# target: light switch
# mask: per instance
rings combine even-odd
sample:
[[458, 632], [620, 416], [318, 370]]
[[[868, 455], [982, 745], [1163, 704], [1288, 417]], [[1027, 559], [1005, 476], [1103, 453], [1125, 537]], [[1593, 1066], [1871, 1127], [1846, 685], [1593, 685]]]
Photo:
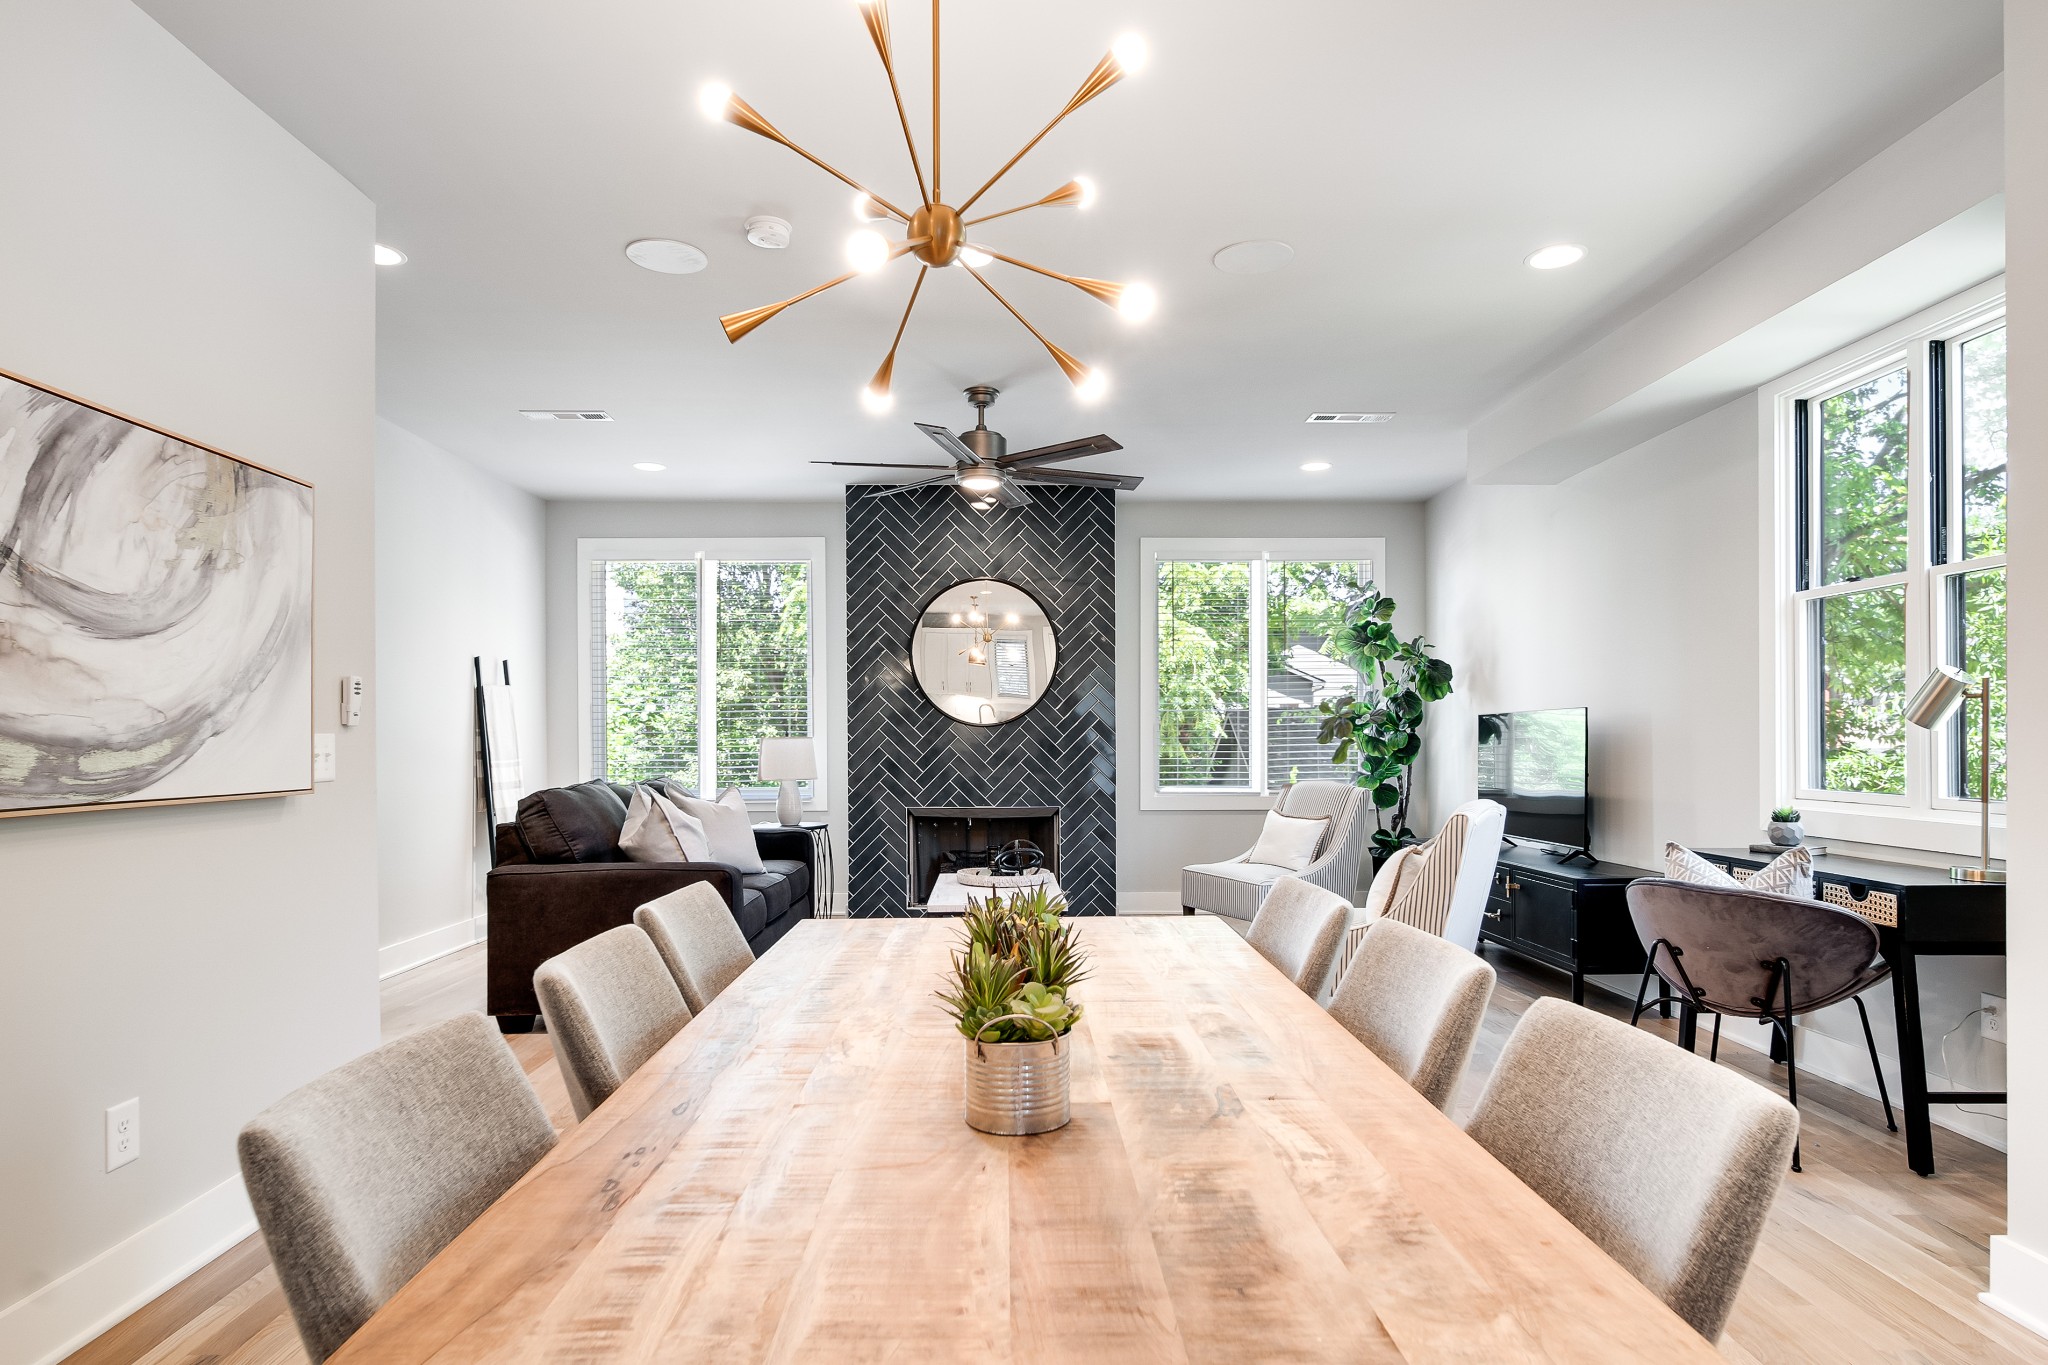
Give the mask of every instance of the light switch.
[[313, 781], [318, 782], [331, 782], [336, 780], [336, 749], [335, 736], [330, 733], [316, 733], [313, 738]]

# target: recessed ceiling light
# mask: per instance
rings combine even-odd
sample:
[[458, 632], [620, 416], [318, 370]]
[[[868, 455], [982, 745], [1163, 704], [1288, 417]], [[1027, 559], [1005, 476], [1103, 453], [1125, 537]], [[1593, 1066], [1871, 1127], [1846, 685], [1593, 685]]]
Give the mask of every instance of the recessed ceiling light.
[[1526, 258], [1526, 264], [1534, 269], [1545, 270], [1557, 269], [1575, 264], [1586, 256], [1586, 248], [1576, 244], [1554, 244], [1535, 251]]
[[395, 266], [405, 263], [408, 259], [407, 254], [392, 247], [379, 243], [374, 245], [373, 256], [374, 263], [379, 266]]
[[1389, 412], [1319, 412], [1310, 414], [1305, 420], [1308, 424], [1371, 424], [1391, 422], [1396, 414]]
[[1303, 472], [1316, 473], [1325, 472], [1331, 468], [1330, 463], [1325, 461], [1310, 461], [1299, 466]]
[[1279, 270], [1293, 260], [1295, 252], [1290, 245], [1282, 241], [1268, 239], [1240, 242], [1221, 248], [1212, 258], [1213, 265], [1222, 272], [1235, 275], [1257, 275]]
[[627, 258], [643, 268], [660, 273], [679, 275], [701, 272], [709, 262], [704, 252], [692, 245], [672, 239], [639, 239], [628, 244], [624, 249]]
[[633, 465], [634, 470], [651, 473], [665, 471], [666, 466], [660, 463], [646, 462], [638, 462]]

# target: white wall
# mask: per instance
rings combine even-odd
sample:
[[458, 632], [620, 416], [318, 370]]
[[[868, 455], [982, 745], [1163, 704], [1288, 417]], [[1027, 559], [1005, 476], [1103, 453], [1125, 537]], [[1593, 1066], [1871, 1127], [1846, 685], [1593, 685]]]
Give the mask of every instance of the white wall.
[[483, 934], [483, 879], [490, 851], [477, 793], [472, 659], [481, 655], [487, 670], [509, 660], [516, 704], [518, 736], [529, 789], [544, 785], [546, 722], [544, 575], [545, 504], [506, 484], [388, 421], [378, 421], [376, 446], [377, 672], [368, 703], [377, 715], [380, 970], [385, 976], [462, 946]]
[[[2009, 757], [2013, 773], [2009, 807], [2009, 960], [2015, 981], [2034, 983], [2048, 966], [2048, 807], [2040, 775], [2048, 771], [2048, 629], [2048, 536], [2048, 253], [2048, 8], [2034, 0], [2012, 0], [2006, 5], [2008, 260], [2009, 529], [2012, 553], [2008, 571]], [[2036, 987], [2011, 996], [2009, 1022], [2013, 1065], [2008, 1193], [2009, 1235], [1992, 1239], [1990, 1303], [2048, 1335], [2048, 997]]]
[[[1128, 501], [1119, 504], [1117, 540], [1117, 835], [1119, 904], [1124, 910], [1173, 911], [1179, 907], [1180, 870], [1189, 864], [1214, 861], [1244, 852], [1255, 842], [1264, 816], [1260, 810], [1192, 811], [1144, 810], [1141, 805], [1143, 774], [1140, 657], [1140, 541], [1149, 537], [1385, 537], [1389, 562], [1381, 570], [1382, 585], [1400, 604], [1395, 623], [1403, 634], [1422, 633], [1427, 619], [1423, 507], [1420, 503], [1324, 502], [1209, 503]], [[1427, 809], [1412, 810], [1410, 824], [1419, 831], [1429, 829]], [[1440, 724], [1434, 709], [1429, 725]]]
[[[253, 1228], [235, 1169], [234, 1138], [241, 1123], [280, 1095], [377, 1041], [373, 724], [340, 736], [338, 780], [302, 797], [0, 821], [0, 988], [9, 1034], [0, 1055], [0, 1360], [49, 1359]], [[341, 674], [374, 672], [371, 528], [374, 359], [373, 209], [365, 199], [125, 0], [0, 0], [0, 127], [0, 256], [7, 284], [0, 316], [0, 366], [309, 480], [316, 486], [316, 688], [331, 699]], [[111, 1175], [103, 1170], [103, 1110], [140, 1096], [143, 1155]]]
[[[1480, 712], [1584, 705], [1590, 709], [1594, 849], [1604, 859], [1656, 871], [1667, 839], [1694, 846], [1744, 846], [1759, 838], [1759, 453], [1755, 398], [1747, 395], [1561, 484], [1548, 486], [1460, 486], [1433, 499], [1428, 508], [1429, 635], [1461, 675], [1458, 691], [1434, 709], [1426, 754], [1431, 803], [1439, 810], [1475, 795], [1476, 716]], [[1977, 1007], [1979, 991], [2004, 991], [1998, 959], [1923, 959], [1923, 1012], [1930, 1071], [1944, 1074], [1940, 1039]], [[1844, 1005], [1812, 1017], [1801, 1039], [1801, 1066], [1866, 1093], [1876, 1093], [1853, 1007]], [[1996, 1089], [2003, 1083], [2003, 1046], [1979, 1042], [1974, 1025], [1950, 1039], [1948, 1053], [1960, 1087]], [[1896, 1097], [1896, 1044], [1887, 989], [1866, 996]], [[2004, 1119], [1937, 1106], [1934, 1121], [2002, 1144]], [[1730, 1023], [1727, 1037], [1762, 1047], [1762, 1030]]]

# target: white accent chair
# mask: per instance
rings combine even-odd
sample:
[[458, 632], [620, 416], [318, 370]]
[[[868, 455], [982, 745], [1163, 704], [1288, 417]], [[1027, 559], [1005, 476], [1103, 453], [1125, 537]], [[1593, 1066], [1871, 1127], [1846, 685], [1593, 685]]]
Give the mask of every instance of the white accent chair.
[[1293, 877], [1332, 892], [1348, 903], [1354, 898], [1367, 833], [1367, 792], [1343, 782], [1305, 781], [1284, 787], [1273, 808], [1280, 814], [1298, 818], [1330, 818], [1331, 824], [1311, 864], [1300, 870], [1249, 862], [1249, 851], [1221, 862], [1184, 867], [1181, 894], [1184, 915], [1204, 911], [1230, 919], [1241, 933], [1247, 931], [1276, 882], [1285, 877]]
[[[1363, 902], [1352, 910], [1335, 967], [1332, 988], [1343, 979], [1371, 924], [1391, 912], [1409, 895], [1437, 904], [1405, 906], [1400, 919], [1433, 932], [1440, 921], [1442, 938], [1470, 952], [1475, 952], [1501, 843], [1506, 811], [1499, 803], [1482, 799], [1465, 803], [1453, 811], [1438, 834], [1429, 841], [1396, 851], [1378, 870]], [[1458, 865], [1448, 885], [1428, 861], [1438, 850], [1453, 821], [1464, 821]]]

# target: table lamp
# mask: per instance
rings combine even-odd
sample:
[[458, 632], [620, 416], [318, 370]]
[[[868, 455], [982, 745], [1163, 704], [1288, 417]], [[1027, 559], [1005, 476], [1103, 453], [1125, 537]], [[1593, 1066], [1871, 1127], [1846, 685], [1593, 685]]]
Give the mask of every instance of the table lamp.
[[1951, 666], [1937, 665], [1906, 705], [1905, 718], [1915, 726], [1932, 731], [1945, 722], [1965, 699], [1980, 701], [1979, 750], [1980, 759], [1981, 853], [1979, 866], [1950, 866], [1951, 879], [1975, 882], [2005, 882], [2006, 872], [1991, 868], [1990, 837], [1990, 716], [1991, 678], [1987, 675], [1973, 688], [1969, 677]]
[[798, 784], [802, 780], [814, 780], [817, 776], [815, 748], [809, 737], [764, 738], [760, 744], [759, 776], [762, 780], [779, 782], [777, 821], [784, 826], [797, 826], [802, 820], [802, 807]]

